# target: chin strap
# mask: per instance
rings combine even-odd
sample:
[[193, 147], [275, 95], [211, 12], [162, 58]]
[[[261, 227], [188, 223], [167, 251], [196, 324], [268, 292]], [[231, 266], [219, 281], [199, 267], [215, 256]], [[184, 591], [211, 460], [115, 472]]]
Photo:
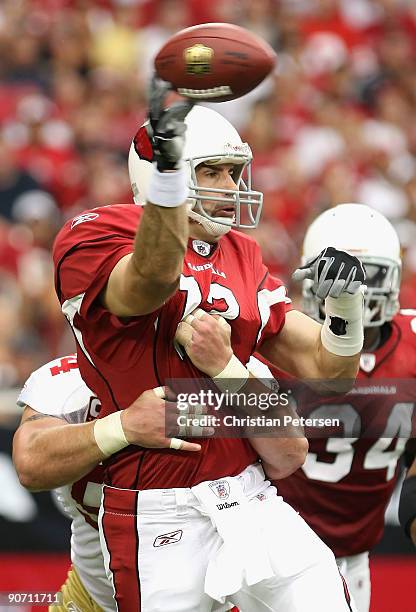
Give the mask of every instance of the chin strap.
[[[232, 228], [231, 226], [216, 222], [207, 218], [191, 209], [194, 205], [194, 199], [192, 202], [188, 204], [188, 217], [200, 224], [209, 234], [215, 237], [219, 237], [224, 235], [228, 233]], [[224, 218], [224, 220], [229, 220], [228, 218]], [[221, 219], [221, 217], [218, 218]]]

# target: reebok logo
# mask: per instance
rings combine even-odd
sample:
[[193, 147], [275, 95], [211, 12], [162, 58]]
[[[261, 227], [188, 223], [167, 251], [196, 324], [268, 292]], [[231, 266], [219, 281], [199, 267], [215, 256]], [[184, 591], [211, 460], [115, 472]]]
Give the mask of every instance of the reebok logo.
[[99, 217], [99, 214], [95, 213], [84, 213], [74, 218], [71, 224], [71, 230], [75, 227], [80, 224], [88, 221], [92, 221]]
[[225, 502], [221, 504], [216, 504], [216, 506], [218, 509], [219, 510], [227, 509], [232, 507], [240, 505], [239, 503], [235, 501], [236, 502], [230, 502], [232, 503]]
[[183, 533], [182, 529], [175, 531], [160, 535], [155, 538], [153, 545], [155, 547], [159, 547], [178, 542], [181, 540]]

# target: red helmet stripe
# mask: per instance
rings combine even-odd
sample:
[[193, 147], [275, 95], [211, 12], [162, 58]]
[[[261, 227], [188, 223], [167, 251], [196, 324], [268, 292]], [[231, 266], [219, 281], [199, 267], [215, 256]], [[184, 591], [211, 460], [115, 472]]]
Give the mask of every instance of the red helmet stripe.
[[136, 152], [140, 159], [142, 159], [151, 162], [153, 161], [153, 151], [151, 142], [145, 124], [139, 128], [139, 129], [134, 138], [134, 147]]

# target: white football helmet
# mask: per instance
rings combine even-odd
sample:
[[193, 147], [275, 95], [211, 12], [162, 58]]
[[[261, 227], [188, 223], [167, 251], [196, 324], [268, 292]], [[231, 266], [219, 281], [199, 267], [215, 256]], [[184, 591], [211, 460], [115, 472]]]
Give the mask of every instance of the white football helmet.
[[[364, 300], [364, 327], [380, 326], [392, 319], [399, 309], [399, 295], [401, 271], [400, 244], [396, 231], [388, 220], [379, 212], [366, 205], [348, 203], [338, 205], [324, 212], [315, 219], [309, 227], [304, 238], [303, 248], [302, 265], [312, 260], [324, 249], [329, 246], [345, 251], [359, 258], [363, 264], [366, 272], [365, 283], [367, 287]], [[325, 319], [324, 302], [317, 299], [311, 289], [313, 281], [306, 279], [303, 283], [303, 311], [320, 323]]]
[[[189, 217], [201, 224], [212, 235], [219, 236], [228, 232], [232, 227], [241, 228], [254, 228], [258, 225], [263, 201], [263, 193], [252, 190], [251, 175], [252, 152], [248, 144], [243, 143], [237, 131], [227, 120], [214, 110], [197, 105], [195, 105], [186, 117], [185, 122], [187, 127], [183, 159], [189, 172]], [[128, 165], [135, 204], [145, 205], [152, 164], [152, 149], [145, 123], [137, 133], [130, 147]], [[221, 189], [222, 196], [218, 196], [218, 189], [200, 187], [197, 182], [196, 169], [201, 162], [210, 165], [229, 163], [236, 165], [233, 177], [238, 189]], [[235, 218], [223, 217], [213, 217], [204, 209], [203, 202], [229, 202], [230, 198], [235, 207]], [[244, 174], [247, 180], [242, 180]]]

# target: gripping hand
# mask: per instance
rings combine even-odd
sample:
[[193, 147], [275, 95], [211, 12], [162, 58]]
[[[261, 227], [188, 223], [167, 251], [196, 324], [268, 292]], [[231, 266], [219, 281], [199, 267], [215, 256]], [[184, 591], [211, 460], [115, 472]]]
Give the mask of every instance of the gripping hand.
[[187, 115], [193, 106], [193, 102], [184, 100], [176, 103], [165, 109], [164, 105], [168, 92], [172, 90], [171, 84], [162, 80], [156, 76], [153, 76], [150, 86], [149, 97], [149, 134], [152, 144], [154, 156], [159, 172], [179, 169], [184, 146], [186, 126], [184, 122]]
[[319, 299], [324, 299], [329, 296], [330, 297], [337, 298], [344, 294], [354, 295], [359, 291], [365, 280], [365, 272], [362, 264], [358, 258], [347, 253], [336, 249], [332, 247], [327, 247], [314, 259], [298, 269], [293, 273], [292, 278], [295, 281], [303, 281], [305, 278], [314, 281], [311, 290]]

